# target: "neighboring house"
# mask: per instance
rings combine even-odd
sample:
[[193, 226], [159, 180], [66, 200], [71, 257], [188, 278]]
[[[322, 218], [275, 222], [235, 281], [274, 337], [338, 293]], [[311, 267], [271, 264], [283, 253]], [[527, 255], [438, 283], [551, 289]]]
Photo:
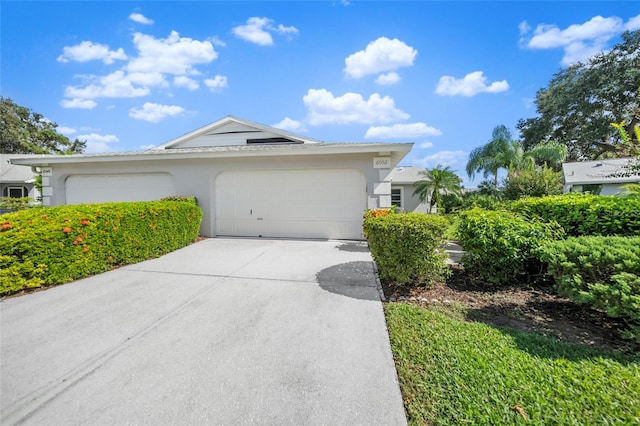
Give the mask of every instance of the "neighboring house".
[[413, 143], [326, 143], [235, 117], [229, 116], [147, 151], [15, 159], [13, 163], [39, 167], [43, 177], [43, 205], [54, 205], [119, 201], [135, 201], [156, 200], [164, 196], [175, 195], [195, 196], [204, 213], [200, 231], [203, 236], [228, 236], [362, 239], [362, 215], [367, 208], [387, 207], [391, 206], [391, 184], [386, 179], [390, 171], [412, 148]]
[[29, 197], [37, 201], [41, 196], [34, 184], [36, 175], [30, 166], [16, 165], [11, 163], [10, 160], [18, 158], [37, 158], [42, 156], [23, 154], [0, 154], [0, 197], [7, 197], [16, 198]]
[[428, 198], [422, 203], [418, 196], [413, 194], [415, 190], [415, 183], [425, 178], [420, 173], [425, 169], [411, 166], [400, 166], [393, 169], [387, 178], [391, 184], [391, 203], [397, 207], [399, 211], [429, 213], [429, 205], [430, 199]]
[[625, 167], [631, 164], [634, 158], [619, 158], [617, 159], [608, 159], [592, 161], [565, 163], [563, 164], [564, 186], [564, 192], [584, 192], [588, 191], [602, 195], [613, 195], [623, 191], [620, 186], [630, 183], [640, 183], [640, 175], [634, 174], [627, 176], [618, 176], [626, 171]]

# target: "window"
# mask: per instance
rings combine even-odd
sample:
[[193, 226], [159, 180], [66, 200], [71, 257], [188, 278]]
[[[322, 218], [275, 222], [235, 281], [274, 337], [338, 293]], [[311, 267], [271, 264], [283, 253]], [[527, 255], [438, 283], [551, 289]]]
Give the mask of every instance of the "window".
[[8, 187], [7, 190], [6, 196], [13, 198], [20, 198], [28, 196], [28, 193], [24, 187]]
[[391, 202], [392, 206], [395, 206], [400, 209], [403, 208], [403, 190], [401, 187], [393, 188], [392, 186], [391, 191]]

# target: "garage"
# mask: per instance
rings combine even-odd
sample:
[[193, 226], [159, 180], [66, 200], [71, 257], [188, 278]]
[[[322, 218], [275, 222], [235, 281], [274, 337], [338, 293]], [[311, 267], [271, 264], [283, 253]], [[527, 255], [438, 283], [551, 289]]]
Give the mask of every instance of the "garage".
[[367, 206], [366, 179], [358, 169], [319, 169], [317, 170], [294, 170], [230, 171], [219, 174], [215, 180], [216, 232], [219, 236], [275, 237], [349, 239], [362, 239], [362, 215]]
[[97, 203], [123, 201], [147, 201], [158, 200], [164, 196], [176, 195], [174, 182], [170, 173], [144, 173], [140, 174], [126, 173], [124, 174], [76, 175], [68, 176], [65, 181], [66, 204]]

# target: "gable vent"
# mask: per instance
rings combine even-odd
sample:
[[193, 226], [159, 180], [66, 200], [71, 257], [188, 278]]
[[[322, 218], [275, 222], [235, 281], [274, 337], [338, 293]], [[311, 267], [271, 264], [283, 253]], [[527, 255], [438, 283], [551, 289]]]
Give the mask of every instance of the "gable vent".
[[274, 137], [272, 138], [247, 139], [247, 144], [301, 144], [304, 142], [299, 141], [295, 141], [287, 138], [281, 137]]

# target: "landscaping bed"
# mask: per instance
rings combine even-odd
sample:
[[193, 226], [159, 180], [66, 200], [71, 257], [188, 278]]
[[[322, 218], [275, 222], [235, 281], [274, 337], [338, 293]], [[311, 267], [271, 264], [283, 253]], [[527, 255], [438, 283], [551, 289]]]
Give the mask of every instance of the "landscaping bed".
[[545, 290], [517, 287], [497, 289], [485, 283], [480, 282], [467, 274], [462, 266], [456, 265], [452, 267], [452, 274], [446, 281], [427, 286], [407, 288], [390, 287], [383, 284], [383, 288], [386, 298], [390, 301], [401, 301], [422, 306], [445, 305], [459, 304], [466, 309], [466, 318], [471, 321], [477, 321], [501, 327], [507, 327], [523, 331], [530, 331], [571, 343], [575, 343], [603, 349], [611, 349], [626, 352], [640, 352], [640, 344], [620, 337], [620, 330], [625, 329], [625, 323], [620, 319], [612, 318], [601, 312], [584, 305], [579, 305], [566, 298], [560, 297], [550, 289]]

